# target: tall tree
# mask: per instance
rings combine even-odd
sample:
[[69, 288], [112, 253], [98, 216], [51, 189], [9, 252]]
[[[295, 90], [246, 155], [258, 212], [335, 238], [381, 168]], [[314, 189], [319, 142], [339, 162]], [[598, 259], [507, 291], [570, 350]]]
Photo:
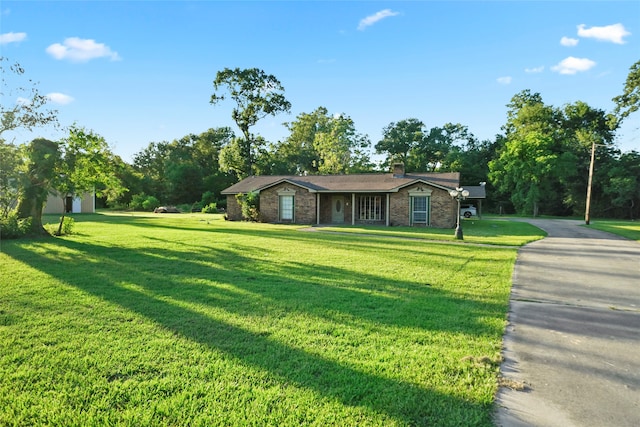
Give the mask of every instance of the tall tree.
[[632, 65], [624, 86], [623, 93], [613, 98], [613, 102], [617, 103], [613, 113], [617, 116], [619, 122], [626, 118], [632, 113], [640, 109], [640, 60]]
[[48, 98], [40, 93], [35, 82], [30, 79], [26, 79], [24, 69], [18, 62], [11, 64], [7, 57], [0, 57], [0, 139], [4, 138], [2, 133], [21, 128], [30, 131], [36, 128], [45, 126], [50, 124], [57, 125], [57, 110], [47, 108]]
[[604, 195], [604, 184], [608, 179], [608, 170], [618, 155], [618, 151], [614, 145], [615, 133], [609, 125], [614, 118], [603, 110], [593, 108], [581, 101], [572, 103], [565, 105], [562, 110], [561, 121], [557, 134], [561, 135], [563, 144], [562, 149], [567, 156], [572, 155], [574, 159], [573, 167], [573, 174], [567, 174], [562, 179], [560, 188], [563, 195], [563, 203], [566, 208], [572, 210], [574, 215], [580, 215], [585, 212], [591, 152], [592, 148], [595, 148], [595, 161], [597, 165], [594, 172], [591, 195], [591, 212], [600, 213], [610, 203]]
[[413, 149], [409, 160], [410, 170], [431, 171], [451, 171], [454, 166], [452, 163], [459, 153], [468, 145], [472, 145], [476, 143], [475, 138], [466, 126], [456, 123], [447, 123], [441, 127], [432, 127], [422, 140]]
[[354, 121], [347, 115], [335, 115], [329, 119], [326, 128], [316, 134], [313, 145], [319, 157], [318, 172], [322, 174], [333, 174], [366, 172], [373, 168], [369, 156], [370, 141], [368, 136], [356, 132]]
[[276, 147], [276, 158], [280, 165], [279, 167], [280, 173], [303, 175], [306, 174], [317, 174], [320, 161], [320, 157], [315, 145], [315, 141], [319, 134], [328, 133], [330, 130], [330, 125], [332, 118], [327, 109], [323, 106], [316, 108], [312, 113], [300, 113], [293, 122], [284, 123], [290, 133], [288, 137]]
[[562, 213], [564, 192], [561, 182], [570, 179], [575, 173], [575, 157], [565, 149], [565, 136], [562, 130], [562, 113], [557, 109], [544, 104], [539, 94], [532, 94], [528, 91], [523, 91], [513, 97], [509, 106], [507, 123], [503, 128], [506, 132], [505, 146], [498, 152], [498, 157], [489, 163], [490, 179], [500, 193], [508, 194], [517, 211], [523, 213], [537, 215], [542, 207], [542, 213], [557, 214]]
[[[99, 197], [104, 192], [109, 197], [115, 199], [125, 191], [116, 173], [117, 162], [108, 145], [103, 137], [85, 129], [74, 125], [70, 128], [68, 137], [61, 141], [59, 145], [60, 156], [56, 165], [55, 172], [52, 178], [52, 189], [64, 200], [68, 197], [74, 197], [95, 192]], [[61, 232], [65, 214], [63, 209], [57, 235]]]
[[423, 142], [425, 137], [424, 132], [424, 122], [414, 118], [409, 118], [396, 122], [392, 122], [383, 129], [383, 137], [375, 146], [376, 154], [386, 154], [386, 158], [385, 162], [389, 168], [394, 162], [400, 162], [404, 164], [409, 168], [408, 163], [409, 156], [412, 151]]
[[49, 194], [54, 192], [62, 197], [79, 195], [96, 190], [100, 184], [108, 190], [109, 194], [116, 196], [124, 190], [115, 175], [113, 156], [106, 142], [102, 137], [82, 128], [72, 126], [68, 137], [57, 143], [43, 139], [34, 139], [25, 149], [25, 171], [23, 188], [18, 207], [18, 218], [32, 217], [31, 230], [33, 234], [47, 234], [42, 225], [42, 210]]
[[22, 160], [19, 149], [15, 145], [7, 143], [0, 138], [0, 218], [4, 218], [8, 216], [11, 211], [16, 207], [20, 192], [20, 173]]
[[608, 170], [608, 179], [604, 185], [604, 193], [611, 197], [611, 206], [622, 210], [622, 216], [632, 220], [637, 219], [640, 214], [640, 153], [633, 151], [621, 155], [615, 165]]
[[255, 154], [264, 140], [255, 137], [251, 132], [251, 128], [261, 119], [269, 115], [274, 116], [281, 112], [289, 112], [292, 104], [283, 96], [284, 88], [275, 76], [266, 74], [263, 70], [257, 68], [243, 69], [238, 68], [232, 69], [227, 68], [218, 72], [213, 83], [214, 91], [209, 102], [214, 105], [226, 99], [225, 92], [236, 103], [232, 111], [232, 118], [242, 133], [243, 138], [237, 140], [238, 148], [244, 160], [244, 165], [241, 172], [243, 176], [252, 175], [255, 161]]
[[42, 224], [42, 211], [55, 178], [58, 163], [60, 159], [60, 152], [58, 143], [48, 140], [39, 138], [32, 141], [24, 148], [25, 164], [25, 172], [22, 176], [21, 193], [17, 209], [19, 218], [31, 218], [31, 233], [39, 235], [46, 235], [47, 233]]

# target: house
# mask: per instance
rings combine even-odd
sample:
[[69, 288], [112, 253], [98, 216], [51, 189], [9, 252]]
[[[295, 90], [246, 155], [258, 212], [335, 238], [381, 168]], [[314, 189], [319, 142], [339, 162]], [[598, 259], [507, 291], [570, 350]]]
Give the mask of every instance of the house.
[[262, 221], [275, 223], [322, 224], [370, 224], [392, 226], [427, 226], [441, 228], [450, 228], [456, 225], [457, 202], [452, 199], [449, 190], [459, 187], [460, 173], [405, 173], [403, 164], [395, 164], [392, 173], [335, 175], [291, 176], [251, 176], [221, 191], [227, 198], [227, 215], [229, 220], [242, 220], [241, 208], [236, 198], [236, 194], [259, 193], [259, 208]]
[[43, 214], [53, 214], [72, 213], [95, 213], [95, 196], [93, 192], [88, 192], [79, 197], [74, 197], [68, 196], [64, 198], [57, 194], [49, 194], [43, 210]]

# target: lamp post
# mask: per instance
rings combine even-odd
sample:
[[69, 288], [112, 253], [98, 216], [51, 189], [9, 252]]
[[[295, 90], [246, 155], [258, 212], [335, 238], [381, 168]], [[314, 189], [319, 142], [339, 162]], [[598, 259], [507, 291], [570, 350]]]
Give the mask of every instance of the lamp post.
[[450, 190], [449, 193], [453, 199], [457, 199], [457, 209], [456, 213], [457, 219], [455, 235], [456, 239], [463, 240], [463, 233], [460, 221], [460, 206], [461, 200], [466, 199], [469, 195], [469, 191], [465, 190], [461, 187]]

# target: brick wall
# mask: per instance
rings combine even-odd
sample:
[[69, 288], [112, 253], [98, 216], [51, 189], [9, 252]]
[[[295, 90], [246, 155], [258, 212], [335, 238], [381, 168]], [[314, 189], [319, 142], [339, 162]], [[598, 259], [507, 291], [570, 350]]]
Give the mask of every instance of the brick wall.
[[262, 221], [274, 223], [279, 222], [279, 202], [278, 191], [289, 189], [295, 191], [294, 200], [294, 217], [295, 223], [304, 224], [316, 224], [316, 197], [315, 193], [311, 193], [306, 189], [292, 185], [288, 183], [283, 183], [264, 190], [260, 192], [260, 212]]
[[[430, 226], [437, 228], [452, 228], [455, 224], [455, 203], [447, 191], [422, 184], [423, 188], [431, 190], [431, 209]], [[405, 188], [396, 193], [392, 193], [390, 197], [390, 225], [395, 226], [410, 226], [410, 201], [409, 190], [416, 187]]]
[[[295, 191], [294, 199], [295, 213], [295, 223], [302, 224], [316, 224], [316, 194], [302, 188], [287, 183], [283, 183], [262, 191], [260, 195], [260, 207], [261, 221], [276, 223], [280, 221], [278, 212], [279, 206], [278, 191], [288, 188]], [[440, 228], [450, 228], [455, 226], [455, 218], [456, 204], [447, 191], [426, 185], [422, 185], [423, 188], [431, 190], [431, 227]], [[409, 226], [410, 214], [410, 201], [409, 190], [417, 187], [413, 186], [390, 194], [389, 222], [391, 226]], [[230, 220], [242, 220], [241, 209], [234, 195], [227, 195], [227, 215]], [[331, 223], [331, 194], [322, 194], [321, 199], [321, 223]], [[345, 194], [345, 224], [351, 224], [351, 194]], [[383, 195], [383, 204], [387, 201]]]
[[242, 215], [241, 208], [237, 200], [235, 195], [227, 195], [227, 205], [226, 209], [227, 213], [227, 217], [229, 220], [238, 221], [242, 220]]

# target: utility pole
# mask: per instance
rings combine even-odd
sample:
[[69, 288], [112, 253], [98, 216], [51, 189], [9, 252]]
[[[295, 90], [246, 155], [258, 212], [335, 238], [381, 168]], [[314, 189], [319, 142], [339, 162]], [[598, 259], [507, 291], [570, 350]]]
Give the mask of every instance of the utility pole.
[[588, 182], [586, 201], [585, 218], [585, 224], [588, 225], [590, 224], [590, 204], [591, 200], [592, 184], [594, 168], [595, 150], [596, 145], [594, 140], [592, 143], [590, 164]]

